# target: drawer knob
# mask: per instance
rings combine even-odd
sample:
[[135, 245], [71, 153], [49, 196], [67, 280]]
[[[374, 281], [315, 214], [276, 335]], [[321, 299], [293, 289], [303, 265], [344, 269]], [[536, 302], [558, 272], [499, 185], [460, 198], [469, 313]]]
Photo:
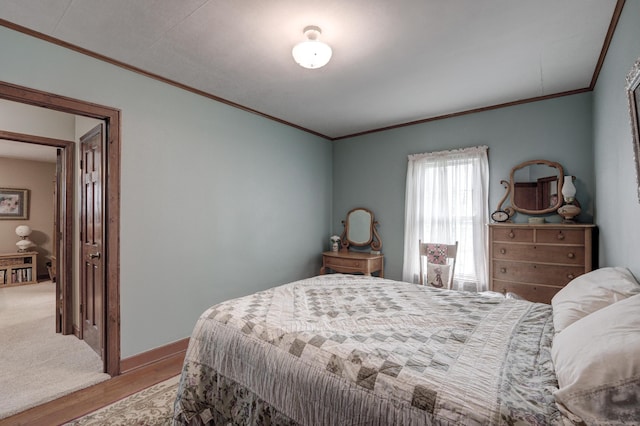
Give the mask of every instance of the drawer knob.
[[505, 253], [506, 255], [506, 249], [502, 248], [501, 250], [500, 248], [500, 253], [504, 255]]
[[515, 233], [514, 235], [513, 231], [510, 231], [509, 235], [508, 233], [508, 237], [512, 239], [515, 238]]
[[568, 273], [567, 278], [571, 280], [575, 278], [575, 275], [573, 274], [569, 274]]
[[500, 267], [500, 272], [502, 273], [506, 273], [506, 268], [502, 267], [501, 269]]
[[569, 259], [574, 259], [575, 257], [575, 253], [571, 252], [569, 252], [567, 256], [568, 256]]
[[564, 235], [561, 230], [557, 235], [557, 239], [559, 240], [563, 240], [565, 239], [565, 235]]

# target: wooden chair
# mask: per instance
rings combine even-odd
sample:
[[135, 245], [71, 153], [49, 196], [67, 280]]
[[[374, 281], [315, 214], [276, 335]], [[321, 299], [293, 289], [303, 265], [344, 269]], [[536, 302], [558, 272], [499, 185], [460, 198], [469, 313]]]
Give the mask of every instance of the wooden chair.
[[419, 260], [420, 272], [419, 283], [424, 286], [425, 276], [428, 271], [426, 266], [422, 265], [427, 262], [429, 254], [429, 248], [435, 245], [446, 247], [447, 250], [445, 263], [450, 266], [449, 278], [447, 283], [442, 283], [444, 288], [451, 289], [454, 275], [458, 244], [457, 240], [453, 245], [434, 243], [424, 243], [419, 239], [419, 254], [420, 258]]

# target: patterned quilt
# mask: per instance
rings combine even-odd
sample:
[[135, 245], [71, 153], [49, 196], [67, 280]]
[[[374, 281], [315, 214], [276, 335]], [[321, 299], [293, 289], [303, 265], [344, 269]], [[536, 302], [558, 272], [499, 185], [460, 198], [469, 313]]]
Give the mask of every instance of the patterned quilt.
[[215, 305], [202, 314], [195, 327], [186, 356], [175, 406], [174, 424], [315, 425], [546, 425], [563, 423], [552, 396], [557, 385], [550, 354], [553, 327], [550, 305], [433, 288], [373, 277], [333, 274], [302, 280]]

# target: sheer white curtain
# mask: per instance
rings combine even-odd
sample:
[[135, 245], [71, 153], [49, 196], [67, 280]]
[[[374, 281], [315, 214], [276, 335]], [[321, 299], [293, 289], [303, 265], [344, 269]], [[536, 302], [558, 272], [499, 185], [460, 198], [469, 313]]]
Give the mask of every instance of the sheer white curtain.
[[419, 268], [418, 240], [433, 243], [453, 244], [458, 241], [458, 247], [453, 288], [464, 290], [469, 289], [486, 290], [488, 281], [487, 271], [488, 178], [489, 172], [487, 154], [487, 145], [448, 151], [410, 155], [408, 163], [406, 188], [403, 281], [418, 282]]

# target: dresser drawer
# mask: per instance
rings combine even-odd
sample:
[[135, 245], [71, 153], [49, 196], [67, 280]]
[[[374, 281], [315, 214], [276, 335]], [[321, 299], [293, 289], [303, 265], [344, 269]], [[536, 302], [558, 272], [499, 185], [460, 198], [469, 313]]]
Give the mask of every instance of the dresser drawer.
[[563, 286], [576, 277], [584, 273], [584, 266], [568, 266], [521, 262], [493, 260], [493, 279], [526, 283], [545, 284], [553, 286]]
[[504, 227], [505, 228], [499, 227], [501, 228], [492, 228], [493, 234], [493, 240], [496, 241], [524, 242], [533, 242], [533, 229], [512, 228]]
[[585, 261], [585, 252], [584, 247], [568, 246], [558, 246], [527, 244], [518, 244], [500, 243], [498, 242], [493, 244], [493, 258], [497, 260], [523, 260], [535, 262], [551, 263], [573, 265], [584, 265]]
[[584, 230], [578, 229], [538, 229], [536, 233], [536, 242], [541, 243], [570, 244], [584, 244], [585, 240], [585, 235]]
[[320, 274], [324, 274], [329, 270], [342, 273], [361, 273], [367, 275], [377, 272], [380, 277], [384, 277], [384, 256], [381, 254], [376, 254], [349, 252], [342, 253], [332, 252], [325, 252], [323, 255], [323, 264], [320, 270]]
[[515, 283], [497, 280], [494, 280], [492, 290], [498, 292], [505, 294], [508, 292], [514, 293], [528, 301], [542, 303], [550, 304], [552, 297], [563, 287], [559, 287], [540, 285]]
[[366, 264], [366, 262], [358, 259], [337, 258], [331, 257], [327, 257], [325, 260], [325, 265], [330, 268], [337, 267], [356, 268], [360, 268]]

